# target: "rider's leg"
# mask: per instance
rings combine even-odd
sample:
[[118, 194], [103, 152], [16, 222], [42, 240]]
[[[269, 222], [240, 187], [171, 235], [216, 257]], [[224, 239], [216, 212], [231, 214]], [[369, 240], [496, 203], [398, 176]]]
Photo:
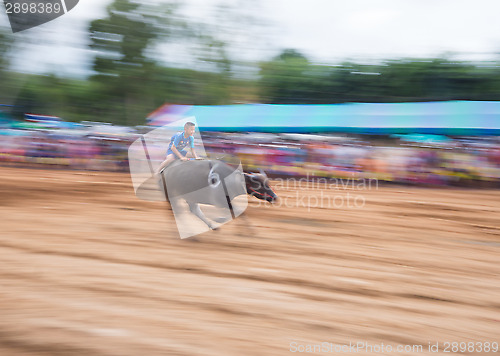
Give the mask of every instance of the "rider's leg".
[[174, 161], [175, 161], [175, 154], [171, 153], [172, 154], [168, 154], [166, 158], [161, 164], [156, 173], [158, 174], [160, 172], [170, 164]]

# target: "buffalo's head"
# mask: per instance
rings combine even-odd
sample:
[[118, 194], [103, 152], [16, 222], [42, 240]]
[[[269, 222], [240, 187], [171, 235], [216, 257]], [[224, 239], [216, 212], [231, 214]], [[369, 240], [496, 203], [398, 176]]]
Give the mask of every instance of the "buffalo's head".
[[269, 184], [269, 180], [263, 171], [260, 173], [244, 173], [246, 188], [248, 194], [262, 200], [265, 200], [272, 203], [276, 201], [279, 198]]

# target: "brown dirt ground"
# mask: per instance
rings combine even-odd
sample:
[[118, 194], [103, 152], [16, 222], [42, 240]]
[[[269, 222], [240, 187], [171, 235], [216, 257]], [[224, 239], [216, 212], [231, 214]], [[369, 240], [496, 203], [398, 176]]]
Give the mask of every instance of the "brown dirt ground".
[[362, 195], [366, 201], [363, 208], [311, 208], [295, 206], [297, 190], [302, 196], [321, 193], [318, 189], [277, 189], [287, 206], [262, 207], [253, 199], [246, 211], [254, 229], [247, 228], [241, 218], [193, 240], [180, 240], [166, 203], [140, 201], [134, 196], [129, 174], [7, 168], [0, 168], [0, 210], [2, 218], [0, 240], [0, 355], [270, 355], [289, 354], [290, 348], [325, 342], [336, 344], [366, 342], [372, 345], [423, 345], [423, 354], [430, 354], [427, 344], [439, 342], [441, 352], [445, 342], [500, 342], [500, 191], [485, 190], [433, 189], [393, 186], [370, 190], [323, 190], [324, 196]]

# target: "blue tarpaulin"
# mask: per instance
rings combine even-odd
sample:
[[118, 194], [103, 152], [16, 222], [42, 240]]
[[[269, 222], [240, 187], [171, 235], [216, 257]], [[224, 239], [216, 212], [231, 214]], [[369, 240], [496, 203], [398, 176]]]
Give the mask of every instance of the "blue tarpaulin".
[[457, 135], [463, 134], [472, 135], [500, 135], [500, 102], [484, 101], [449, 101], [447, 102], [398, 103], [356, 103], [313, 105], [287, 105], [253, 104], [214, 106], [165, 105], [148, 116], [149, 125], [161, 126], [176, 120], [180, 117], [195, 116], [202, 131], [245, 131], [268, 132], [346, 132], [372, 134], [402, 134], [411, 133]]

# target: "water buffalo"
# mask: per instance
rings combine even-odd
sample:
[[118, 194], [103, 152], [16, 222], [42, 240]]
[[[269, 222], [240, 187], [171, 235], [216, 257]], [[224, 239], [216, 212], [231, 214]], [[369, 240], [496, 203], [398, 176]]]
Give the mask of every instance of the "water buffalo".
[[229, 209], [232, 219], [241, 214], [244, 210], [239, 211], [233, 204], [234, 199], [241, 195], [248, 194], [256, 198], [270, 202], [276, 201], [277, 195], [270, 186], [267, 177], [264, 173], [244, 173], [239, 169], [217, 160], [193, 160], [183, 162], [177, 160], [160, 173], [160, 184], [167, 200], [169, 201], [175, 213], [182, 210], [179, 204], [184, 201], [188, 204], [189, 210], [207, 225], [211, 229], [216, 229], [216, 225], [206, 217], [200, 208], [199, 203], [221, 208]]

